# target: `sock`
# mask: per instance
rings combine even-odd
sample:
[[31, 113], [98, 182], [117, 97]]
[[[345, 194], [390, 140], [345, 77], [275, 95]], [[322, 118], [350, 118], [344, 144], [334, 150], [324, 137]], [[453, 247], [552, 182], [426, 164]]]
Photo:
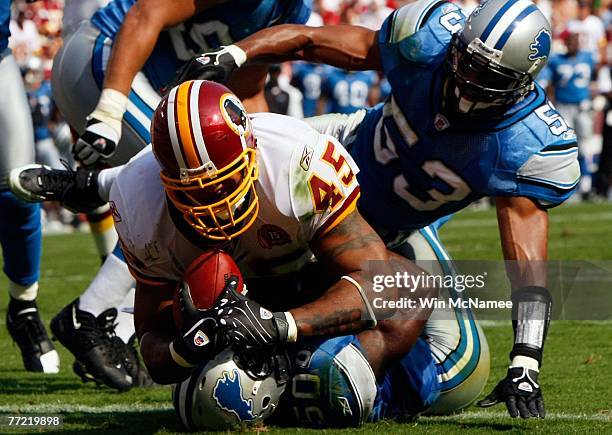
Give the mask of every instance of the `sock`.
[[9, 292], [12, 299], [23, 301], [33, 301], [36, 299], [38, 292], [38, 282], [35, 282], [34, 284], [23, 286], [13, 282], [9, 280]]
[[124, 300], [129, 291], [135, 286], [135, 282], [127, 267], [126, 263], [122, 261], [115, 255], [111, 254], [107, 258], [99, 271], [87, 289], [80, 297], [79, 304], [79, 308], [92, 314], [97, 317], [101, 313], [107, 309], [119, 307]]
[[98, 173], [98, 193], [100, 197], [104, 200], [108, 201], [111, 187], [117, 175], [123, 167], [121, 166], [116, 167], [102, 170]]
[[87, 215], [91, 230], [99, 255], [104, 259], [111, 253], [118, 240], [118, 236], [114, 228], [112, 213], [108, 204], [106, 204]]
[[122, 339], [127, 344], [129, 340], [135, 333], [133, 314], [134, 299], [135, 289], [132, 288], [128, 293], [118, 309], [117, 324], [115, 330], [116, 335]]
[[[39, 203], [27, 203], [20, 200], [9, 191], [0, 191], [0, 241], [4, 262], [3, 270], [11, 282], [16, 285], [28, 288], [37, 283], [39, 279], [42, 234], [41, 227], [41, 209]], [[16, 294], [26, 290], [15, 289]]]

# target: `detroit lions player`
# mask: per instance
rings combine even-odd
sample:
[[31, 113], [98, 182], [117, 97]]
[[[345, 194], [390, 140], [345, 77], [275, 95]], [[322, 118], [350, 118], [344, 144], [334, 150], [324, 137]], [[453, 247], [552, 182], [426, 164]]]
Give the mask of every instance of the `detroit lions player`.
[[318, 104], [321, 93], [322, 83], [326, 68], [325, 66], [303, 62], [296, 62], [292, 64], [292, 85], [298, 88], [303, 93], [303, 111], [305, 117], [310, 117], [318, 114]]
[[[383, 105], [348, 116], [331, 115], [312, 119], [311, 124], [342, 139], [361, 169], [359, 178], [363, 194], [358, 208], [391, 245], [420, 254], [414, 248], [415, 236], [422, 235], [437, 254], [444, 252], [432, 229], [426, 226], [482, 197], [491, 195], [496, 201], [503, 254], [506, 260], [514, 260], [508, 272], [513, 290], [515, 339], [507, 375], [480, 405], [489, 406], [505, 401], [511, 417], [545, 416], [538, 376], [552, 303], [542, 260], [547, 260], [547, 209], [565, 201], [574, 190], [580, 177], [575, 133], [549, 102], [543, 89], [532, 81], [550, 56], [551, 26], [530, 0], [486, 0], [466, 19], [458, 6], [443, 1], [421, 0], [394, 11], [377, 33], [357, 26], [327, 26], [319, 28], [291, 25], [261, 31], [229, 48], [203, 55], [221, 67], [201, 67], [199, 77], [224, 81], [227, 73], [242, 64], [260, 60], [270, 61], [299, 60], [325, 62], [341, 68], [384, 71], [392, 87], [392, 98]], [[431, 348], [439, 364], [443, 400], [463, 379], [443, 360], [457, 353], [462, 346], [451, 346], [444, 350]]]
[[34, 161], [34, 136], [30, 112], [23, 83], [19, 69], [8, 47], [11, 0], [0, 0], [0, 241], [2, 248], [4, 264], [3, 270], [9, 281], [8, 287], [10, 298], [7, 313], [7, 327], [10, 334], [21, 350], [25, 370], [49, 373], [57, 373], [59, 369], [59, 358], [40, 318], [36, 301], [38, 287], [41, 247], [41, 220], [39, 204], [28, 204], [16, 198], [8, 189], [6, 177], [11, 169]]
[[377, 76], [375, 72], [371, 71], [347, 71], [337, 68], [327, 68], [322, 85], [322, 95], [329, 101], [326, 110], [327, 113], [336, 113], [349, 114], [368, 106], [370, 93], [371, 88], [377, 83]]
[[[593, 136], [593, 118], [591, 90], [591, 85], [595, 77], [595, 63], [591, 52], [579, 49], [579, 33], [568, 33], [565, 38], [566, 53], [552, 55], [547, 67], [556, 108], [568, 123], [575, 129], [579, 144], [583, 144]], [[579, 157], [582, 175], [579, 190], [585, 196], [589, 196], [591, 189], [591, 169], [593, 165], [593, 154], [587, 151], [588, 147], [580, 149]]]

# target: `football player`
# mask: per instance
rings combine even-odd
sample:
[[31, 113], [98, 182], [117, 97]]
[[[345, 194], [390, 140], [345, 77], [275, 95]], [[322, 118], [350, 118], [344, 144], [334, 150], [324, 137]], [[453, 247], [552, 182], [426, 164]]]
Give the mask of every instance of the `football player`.
[[[68, 123], [80, 136], [74, 148], [75, 158], [86, 167], [103, 163], [113, 166], [126, 161], [150, 142], [150, 119], [164, 89], [173, 80], [177, 70], [198, 52], [215, 48], [246, 36], [256, 30], [280, 23], [304, 23], [310, 14], [310, 0], [288, 1], [266, 0], [184, 0], [171, 2], [159, 0], [113, 0], [71, 33], [54, 60], [52, 82], [55, 101]], [[93, 216], [92, 232], [97, 233], [100, 255], [108, 255], [101, 269], [81, 297], [64, 308], [53, 320], [52, 328], [56, 336], [77, 358], [78, 373], [85, 379], [93, 379], [118, 389], [126, 389], [141, 372], [126, 373], [126, 369], [104, 363], [96, 349], [111, 345], [101, 334], [105, 318], [116, 312], [119, 306], [128, 304], [130, 290], [134, 285], [119, 248], [112, 249], [116, 241], [108, 208], [104, 208]], [[233, 83], [234, 89], [252, 108], [265, 109], [262, 88], [268, 67], [255, 66], [237, 74]], [[41, 183], [54, 186], [62, 192], [65, 188], [62, 177], [58, 178], [43, 167], [37, 175]], [[92, 346], [93, 341], [82, 338], [89, 333], [94, 334], [99, 346]], [[88, 328], [76, 329], [77, 324], [87, 324]], [[93, 199], [92, 205], [100, 206], [104, 203]], [[86, 184], [93, 181], [89, 176], [81, 181]]]
[[383, 71], [392, 86], [392, 97], [385, 104], [344, 117], [333, 115], [311, 119], [310, 124], [341, 139], [361, 169], [359, 177], [363, 195], [359, 205], [360, 212], [385, 240], [401, 247], [406, 236], [484, 196], [495, 197], [503, 254], [509, 265], [508, 274], [512, 286], [514, 341], [507, 375], [479, 405], [487, 407], [505, 401], [511, 417], [545, 417], [544, 405], [538, 379], [552, 302], [546, 279], [548, 209], [565, 201], [574, 192], [580, 176], [575, 133], [548, 100], [543, 89], [533, 81], [548, 59], [551, 45], [551, 27], [539, 9], [529, 0], [489, 0], [481, 3], [466, 19], [460, 8], [452, 3], [422, 0], [397, 9], [376, 32], [356, 26], [329, 26], [314, 28], [290, 24], [263, 30], [236, 44], [199, 57], [199, 77], [225, 81], [226, 75], [241, 65], [267, 61], [301, 60], [326, 63], [346, 69]]
[[[120, 170], [109, 192], [115, 223], [130, 270], [136, 278], [135, 323], [143, 357], [152, 377], [159, 383], [176, 383], [188, 377], [195, 367], [211, 359], [228, 344], [258, 352], [276, 346], [315, 344], [320, 353], [312, 368], [328, 367], [329, 379], [321, 379], [321, 389], [329, 392], [329, 404], [319, 406], [339, 420], [358, 424], [369, 417], [374, 407], [380, 417], [427, 407], [438, 394], [434, 363], [420, 334], [430, 309], [416, 309], [411, 317], [382, 320], [381, 315], [391, 314], [372, 306], [367, 284], [373, 261], [387, 271], [392, 254], [355, 209], [361, 191], [356, 177], [358, 170], [349, 154], [333, 137], [318, 132], [300, 120], [272, 113], [247, 114], [240, 100], [223, 85], [206, 81], [188, 81], [172, 89], [155, 111], [152, 123], [152, 148], [146, 148]], [[212, 309], [197, 311], [182, 286], [179, 301], [182, 327], [176, 332], [172, 311], [173, 298], [188, 266], [201, 254], [213, 248], [221, 248], [236, 258], [253, 299], [235, 298], [236, 283]], [[397, 269], [417, 273], [418, 267], [400, 261]], [[424, 297], [433, 294], [427, 287], [414, 289]], [[253, 300], [266, 300], [267, 309]], [[404, 393], [406, 401], [395, 402]]]
[[41, 240], [41, 227], [40, 204], [28, 204], [15, 197], [8, 188], [7, 178], [11, 169], [33, 162], [35, 157], [32, 121], [21, 74], [8, 46], [11, 0], [0, 0], [0, 242], [2, 249], [4, 264], [3, 270], [9, 280], [8, 289], [10, 296], [7, 313], [6, 325], [11, 336], [20, 349], [26, 370], [56, 374], [59, 370], [59, 358], [40, 318], [36, 301], [40, 268]]
[[556, 109], [575, 130], [579, 143], [586, 146], [580, 148], [579, 158], [582, 175], [579, 189], [584, 198], [588, 198], [591, 192], [591, 177], [593, 162], [593, 154], [589, 149], [587, 142], [593, 135], [593, 118], [591, 86], [595, 78], [595, 63], [591, 52], [579, 49], [579, 34], [568, 32], [564, 39], [567, 50], [564, 54], [556, 54], [552, 55], [547, 67], [549, 71], [550, 85], [553, 92], [551, 97], [555, 102]]

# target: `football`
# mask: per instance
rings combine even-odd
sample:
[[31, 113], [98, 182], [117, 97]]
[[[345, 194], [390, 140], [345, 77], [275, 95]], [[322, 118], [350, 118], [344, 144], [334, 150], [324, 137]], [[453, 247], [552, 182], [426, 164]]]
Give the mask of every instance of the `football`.
[[[190, 294], [196, 308], [203, 310], [211, 308], [223, 290], [228, 279], [233, 275], [238, 277], [239, 281], [237, 290], [244, 294], [244, 284], [241, 272], [231, 256], [221, 250], [210, 250], [197, 257], [184, 272], [182, 281], [188, 284]], [[179, 291], [178, 287], [174, 294], [173, 307], [173, 315], [176, 327], [180, 330], [182, 323], [178, 299]]]

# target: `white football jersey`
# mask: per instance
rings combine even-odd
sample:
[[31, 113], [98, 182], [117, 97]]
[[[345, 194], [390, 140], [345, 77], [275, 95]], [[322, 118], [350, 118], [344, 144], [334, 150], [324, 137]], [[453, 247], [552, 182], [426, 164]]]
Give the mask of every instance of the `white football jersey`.
[[[259, 177], [255, 185], [260, 204], [258, 217], [253, 225], [227, 248], [246, 278], [284, 274], [297, 271], [314, 258], [308, 243], [332, 229], [355, 209], [360, 192], [356, 176], [358, 169], [350, 155], [333, 137], [319, 133], [302, 121], [282, 115], [261, 113], [251, 116], [258, 151]], [[116, 178], [110, 193], [110, 201], [117, 231], [130, 269], [137, 279], [147, 284], [159, 284], [180, 280], [184, 271], [196, 257], [208, 249], [207, 240], [191, 229], [167, 199], [159, 177], [160, 167], [149, 146], [127, 163]]]

